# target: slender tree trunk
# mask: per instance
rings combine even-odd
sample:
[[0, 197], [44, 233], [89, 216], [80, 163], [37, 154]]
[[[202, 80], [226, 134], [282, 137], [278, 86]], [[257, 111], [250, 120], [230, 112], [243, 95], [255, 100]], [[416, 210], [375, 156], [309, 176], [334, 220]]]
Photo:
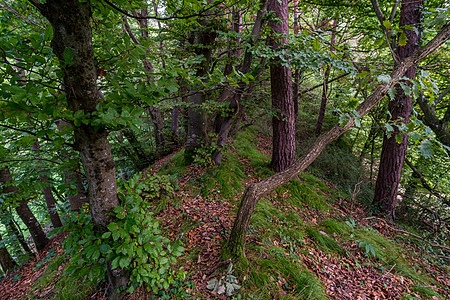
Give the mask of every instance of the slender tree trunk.
[[[193, 161], [195, 155], [195, 151], [201, 147], [207, 144], [208, 140], [207, 131], [207, 116], [206, 112], [202, 107], [205, 100], [205, 95], [203, 91], [200, 91], [200, 87], [198, 86], [191, 89], [191, 94], [188, 98], [189, 105], [188, 112], [187, 137], [185, 151], [185, 160], [188, 165]], [[211, 28], [212, 24], [206, 19], [204, 18], [199, 20], [200, 28], [195, 32], [193, 44], [195, 54], [202, 57], [202, 61], [196, 67], [196, 76], [201, 78], [208, 74], [212, 51], [212, 44], [213, 44], [217, 34]]]
[[17, 264], [13, 259], [9, 253], [6, 247], [3, 243], [1, 233], [0, 236], [0, 267], [1, 265], [3, 271], [5, 274], [9, 271], [13, 269]]
[[[46, 173], [46, 169], [41, 169], [39, 177], [40, 181], [43, 185], [43, 191], [44, 197], [49, 214], [52, 225], [55, 228], [62, 227], [62, 223], [58, 214], [54, 197], [50, 186], [49, 185], [49, 179]], [[35, 157], [38, 159], [38, 163], [42, 166], [42, 162], [39, 158], [40, 156], [39, 152], [40, 146], [37, 138], [34, 144], [33, 143], [32, 149], [35, 153]]]
[[[74, 168], [66, 168], [63, 172], [64, 176], [64, 180], [67, 186], [68, 190], [76, 190], [76, 193], [69, 192], [67, 195], [68, 200], [72, 211], [79, 211], [84, 204], [88, 202], [88, 196], [83, 184], [83, 179], [79, 171], [79, 164], [78, 162]], [[69, 131], [71, 135], [73, 133], [73, 126], [62, 119], [56, 122], [56, 124], [59, 132]], [[71, 155], [69, 150], [66, 149], [62, 150], [62, 156], [67, 160], [71, 160]], [[75, 187], [74, 189], [71, 187]]]
[[[296, 155], [295, 146], [295, 126], [294, 109], [292, 85], [292, 76], [291, 69], [282, 65], [280, 59], [276, 58], [272, 62], [270, 69], [272, 102], [272, 106], [276, 115], [272, 118], [273, 136], [272, 167], [277, 173], [285, 169], [295, 162]], [[268, 0], [268, 11], [273, 11], [275, 15], [282, 22], [270, 22], [269, 24], [272, 30], [272, 35], [269, 39], [269, 45], [276, 50], [282, 47], [286, 40], [273, 35], [278, 34], [283, 34], [287, 35], [289, 33], [288, 22], [288, 0]]]
[[[294, 107], [294, 113], [295, 119], [298, 115], [299, 111], [299, 93], [300, 73], [300, 69], [295, 69], [293, 73], [294, 73], [293, 97]], [[299, 31], [299, 26], [298, 5], [298, 0], [294, 0], [293, 2], [294, 10], [294, 24], [293, 22], [294, 30], [294, 35], [298, 35]]]
[[[326, 105], [328, 101], [328, 82], [331, 69], [330, 65], [327, 65], [326, 68], [324, 75], [323, 86], [321, 104], [318, 119], [316, 125], [316, 129], [315, 133], [317, 138], [320, 135], [322, 131], [323, 123], [324, 118], [326, 109]], [[330, 52], [334, 52], [335, 37], [336, 37], [333, 31], [332, 30], [331, 36], [330, 45]], [[334, 23], [333, 28], [336, 28], [337, 24], [337, 20], [334, 20]]]
[[[245, 189], [233, 227], [231, 231], [229, 240], [227, 246], [234, 257], [245, 257], [245, 237], [251, 217], [256, 205], [261, 198], [269, 193], [274, 189], [286, 183], [305, 170], [320, 154], [328, 144], [335, 140], [355, 124], [353, 117], [343, 127], [337, 125], [317, 138], [313, 144], [305, 154], [287, 169], [272, 176], [260, 182], [248, 185]], [[446, 24], [438, 34], [425, 46], [416, 51], [414, 54], [398, 63], [390, 75], [392, 80], [388, 83], [378, 85], [367, 99], [358, 106], [356, 110], [361, 117], [365, 116], [374, 106], [380, 102], [397, 80], [403, 76], [409, 68], [414, 66], [444, 43], [450, 38], [450, 24]]]
[[[247, 88], [247, 84], [240, 80], [237, 87], [227, 87], [222, 93], [221, 98], [224, 99], [231, 97], [230, 103], [228, 109], [229, 111], [227, 115], [223, 117], [218, 136], [217, 144], [217, 148], [212, 155], [212, 159], [216, 165], [220, 164], [223, 156], [222, 150], [226, 144], [230, 130], [232, 126], [234, 117], [239, 113], [242, 96], [244, 92]], [[264, 22], [264, 16], [266, 15], [268, 2], [265, 0], [260, 0], [260, 6], [251, 34], [250, 47], [246, 49], [241, 69], [241, 73], [247, 74], [250, 70], [253, 58], [253, 54], [250, 50], [251, 46], [259, 39]]]
[[[69, 109], [74, 112], [82, 110], [86, 115], [91, 115], [96, 112], [96, 107], [99, 102], [99, 90], [97, 84], [97, 75], [94, 58], [92, 36], [92, 31], [90, 26], [91, 14], [89, 2], [81, 2], [77, 0], [47, 0], [44, 5], [34, 0], [33, 3], [50, 22], [53, 28], [52, 48], [61, 63], [63, 74], [63, 83]], [[89, 186], [88, 196], [92, 218], [97, 230], [101, 232], [106, 231], [109, 223], [115, 220], [113, 211], [119, 204], [115, 173], [115, 164], [111, 152], [111, 148], [107, 139], [108, 133], [105, 128], [82, 123], [74, 128], [75, 143], [79, 151]], [[123, 295], [112, 292], [129, 281], [129, 275], [122, 269], [118, 268], [113, 270], [108, 270], [107, 275], [110, 286], [110, 294], [112, 299], [120, 299]], [[73, 53], [72, 61], [65, 61], [68, 56], [66, 52]]]
[[[15, 207], [17, 213], [28, 229], [32, 237], [35, 244], [37, 250], [41, 250], [48, 244], [48, 240], [41, 226], [28, 206], [25, 200], [18, 200], [18, 206]], [[9, 169], [10, 168], [6, 167], [0, 170], [0, 183], [4, 185], [6, 184], [10, 185], [3, 188], [2, 193], [9, 194], [13, 194], [17, 192], [17, 187], [9, 184], [13, 183], [12, 182], [12, 177]]]
[[130, 144], [133, 151], [137, 158], [137, 159], [138, 160], [134, 161], [135, 166], [138, 170], [142, 170], [147, 167], [151, 164], [151, 160], [150, 158], [145, 151], [141, 143], [137, 138], [132, 130], [127, 128], [127, 129], [122, 130], [123, 135], [124, 135]]
[[[397, 202], [397, 194], [407, 147], [408, 137], [406, 133], [401, 133], [397, 126], [393, 125], [394, 131], [390, 137], [384, 136], [379, 168], [375, 189], [375, 193], [373, 203], [381, 209], [381, 213], [388, 216], [391, 220], [395, 220], [395, 209]], [[398, 83], [395, 88], [396, 92], [395, 99], [389, 103], [389, 111], [391, 116], [391, 120], [396, 124], [400, 123], [405, 124], [409, 124], [412, 108], [412, 98], [406, 95]], [[400, 28], [410, 25], [417, 26], [420, 22], [423, 1], [409, 0], [402, 0], [400, 16]], [[412, 55], [419, 47], [420, 31], [417, 35], [414, 30], [410, 30], [404, 29], [407, 37], [407, 42], [405, 46], [398, 46], [397, 51], [398, 58], [402, 60]], [[405, 73], [406, 78], [414, 79], [416, 71], [416, 66], [411, 66]], [[401, 142], [397, 143], [397, 135], [401, 135]], [[411, 86], [410, 81], [404, 81], [403, 84]]]
[[32, 251], [26, 242], [24, 237], [21, 231], [18, 230], [15, 223], [14, 222], [12, 214], [10, 217], [11, 218], [7, 224], [6, 226], [8, 231], [12, 233], [16, 238], [26, 253], [30, 255], [34, 255]]

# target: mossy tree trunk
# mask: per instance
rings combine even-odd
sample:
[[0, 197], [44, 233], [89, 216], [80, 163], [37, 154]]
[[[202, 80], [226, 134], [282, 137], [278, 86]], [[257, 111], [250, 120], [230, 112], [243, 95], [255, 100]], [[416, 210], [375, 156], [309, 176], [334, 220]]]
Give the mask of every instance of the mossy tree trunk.
[[[90, 3], [76, 0], [48, 0], [43, 4], [37, 1], [31, 1], [50, 22], [53, 28], [52, 49], [60, 61], [61, 68], [63, 72], [63, 83], [69, 109], [73, 112], [81, 111], [87, 116], [93, 115], [99, 102], [99, 89], [97, 85], [97, 72], [94, 59], [92, 36], [92, 30], [90, 26], [91, 16]], [[111, 152], [111, 148], [107, 138], [108, 134], [106, 128], [83, 123], [78, 126], [74, 126], [75, 145], [79, 151], [89, 186], [88, 193], [89, 204], [92, 218], [97, 231], [103, 232], [107, 230], [107, 225], [114, 220], [114, 208], [119, 205], [115, 172], [115, 164]], [[110, 288], [110, 298], [115, 299], [121, 299], [123, 295], [114, 293], [116, 289], [128, 282], [130, 276], [122, 269], [118, 268], [113, 270], [108, 269], [107, 277]], [[71, 56], [66, 53], [74, 54], [70, 62], [65, 60]]]
[[[244, 256], [245, 237], [251, 217], [256, 205], [261, 198], [269, 193], [276, 188], [286, 183], [302, 172], [315, 160], [328, 144], [335, 140], [354, 125], [354, 119], [350, 119], [343, 127], [336, 125], [327, 132], [318, 137], [306, 153], [287, 169], [272, 176], [262, 181], [248, 185], [244, 192], [234, 224], [227, 245], [233, 256], [240, 257]], [[427, 45], [419, 49], [412, 55], [398, 63], [390, 75], [392, 80], [388, 83], [378, 85], [367, 99], [358, 106], [356, 110], [361, 117], [365, 116], [375, 105], [381, 101], [388, 91], [406, 72], [411, 67], [415, 65], [435, 50], [450, 38], [450, 24], [446, 24], [442, 29]]]

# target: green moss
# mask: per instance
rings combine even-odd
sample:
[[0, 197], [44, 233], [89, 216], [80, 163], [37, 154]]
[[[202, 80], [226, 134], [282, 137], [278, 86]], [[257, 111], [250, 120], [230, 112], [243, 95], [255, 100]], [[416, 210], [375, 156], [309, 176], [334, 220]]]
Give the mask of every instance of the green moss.
[[[295, 206], [300, 207], [304, 204], [310, 207], [323, 211], [327, 211], [331, 208], [327, 204], [327, 199], [322, 189], [321, 188], [327, 189], [325, 185], [320, 181], [313, 176], [309, 174], [301, 174], [301, 182], [297, 180], [293, 180], [289, 182], [287, 188], [289, 189], [291, 196], [287, 199]], [[316, 180], [312, 180], [313, 177]]]
[[345, 255], [345, 251], [344, 249], [337, 241], [323, 233], [320, 232], [314, 228], [308, 225], [307, 227], [306, 225], [306, 231], [309, 237], [314, 240], [318, 244], [321, 249], [329, 253], [332, 253], [341, 255]]
[[306, 269], [304, 265], [297, 261], [293, 261], [290, 256], [287, 256], [284, 248], [272, 246], [267, 249], [262, 250], [267, 258], [256, 258], [251, 261], [251, 267], [249, 271], [249, 279], [246, 284], [253, 286], [264, 287], [252, 295], [259, 299], [273, 299], [274, 295], [286, 294], [282, 299], [327, 299], [325, 293], [324, 289], [317, 277]]
[[250, 165], [254, 167], [266, 165], [269, 161], [269, 158], [264, 154], [259, 151], [257, 147], [255, 142], [256, 138], [256, 134], [251, 130], [249, 129], [243, 132], [239, 132], [236, 136], [233, 144], [237, 151], [238, 155], [250, 161]]
[[342, 234], [351, 230], [350, 226], [349, 226], [345, 223], [332, 219], [325, 219], [321, 224], [321, 225], [325, 232], [329, 233], [327, 234], [331, 234], [335, 233], [338, 234]]
[[[59, 269], [68, 261], [68, 257], [64, 254], [54, 258], [52, 262], [48, 265], [46, 269], [36, 282], [33, 285], [31, 293], [36, 293], [38, 290], [43, 291], [48, 289], [52, 289], [52, 299], [69, 299], [78, 300], [86, 299], [96, 288], [94, 284], [82, 277], [77, 277], [73, 275], [64, 274], [64, 271]], [[27, 295], [31, 298], [32, 294]], [[69, 262], [66, 267], [71, 264]]]
[[431, 288], [427, 286], [422, 286], [416, 285], [412, 287], [412, 291], [413, 291], [419, 294], [427, 299], [431, 299], [434, 297], [436, 297], [444, 299], [441, 295], [436, 292]]
[[159, 172], [159, 174], [166, 175], [179, 175], [183, 174], [186, 170], [186, 167], [184, 155], [184, 149], [177, 153], [172, 157], [170, 159], [167, 163], [162, 166]]
[[243, 165], [239, 159], [227, 151], [221, 164], [214, 168], [210, 169], [199, 178], [199, 185], [201, 188], [201, 192], [204, 196], [217, 195], [222, 198], [226, 198], [227, 199], [233, 197], [237, 192], [241, 192], [243, 189], [241, 182], [245, 175], [243, 169]]

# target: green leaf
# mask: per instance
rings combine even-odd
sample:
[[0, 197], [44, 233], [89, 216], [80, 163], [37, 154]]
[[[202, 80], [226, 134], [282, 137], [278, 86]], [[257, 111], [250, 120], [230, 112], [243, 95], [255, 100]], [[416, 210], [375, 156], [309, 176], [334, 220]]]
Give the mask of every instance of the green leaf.
[[407, 40], [408, 40], [406, 35], [404, 31], [403, 31], [400, 36], [398, 42], [399, 45], [401, 46], [405, 46], [407, 44]]
[[72, 63], [74, 57], [74, 53], [72, 49], [69, 47], [68, 47], [64, 50], [63, 55], [64, 63], [67, 65], [71, 63]]
[[402, 140], [402, 135], [400, 134], [396, 134], [395, 138], [397, 143], [400, 144], [401, 144]]
[[48, 25], [45, 30], [44, 35], [44, 40], [48, 41], [52, 39], [53, 35], [53, 27], [50, 25]]
[[378, 76], [377, 79], [380, 82], [387, 83], [391, 82], [392, 79], [390, 75], [388, 74], [382, 74]]
[[433, 146], [429, 139], [426, 140], [425, 139], [419, 147], [419, 151], [422, 156], [427, 159], [431, 158], [433, 154]]
[[388, 28], [386, 29], [391, 29], [392, 27], [392, 26], [389, 20], [384, 20], [383, 23], [384, 27]]

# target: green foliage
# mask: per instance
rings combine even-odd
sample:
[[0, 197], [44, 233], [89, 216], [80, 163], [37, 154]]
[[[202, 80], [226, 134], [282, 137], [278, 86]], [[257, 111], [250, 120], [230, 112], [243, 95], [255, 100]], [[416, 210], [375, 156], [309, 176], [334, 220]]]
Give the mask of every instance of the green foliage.
[[152, 213], [148, 212], [148, 204], [142, 199], [141, 193], [145, 190], [148, 178], [152, 193], [159, 194], [163, 191], [171, 190], [168, 186], [156, 186], [162, 183], [166, 185], [168, 181], [161, 176], [147, 178], [140, 181], [141, 174], [137, 174], [127, 182], [123, 182], [120, 187], [119, 194], [121, 205], [114, 209], [116, 221], [109, 224], [106, 232], [99, 232], [95, 230], [90, 215], [83, 213], [71, 216], [65, 230], [70, 229], [70, 234], [64, 243], [67, 253], [72, 254], [71, 266], [66, 269], [66, 273], [79, 276], [86, 275], [89, 280], [95, 282], [106, 272], [106, 261], [111, 262], [111, 269], [121, 268], [128, 271], [131, 277], [131, 282], [128, 292], [133, 292], [135, 288], [145, 283], [148, 289], [156, 293], [162, 289], [167, 289], [178, 278], [184, 278], [185, 274], [182, 270], [178, 271], [172, 269], [172, 265], [184, 250], [180, 242], [170, 243], [169, 239], [162, 236], [158, 221], [153, 218]]

